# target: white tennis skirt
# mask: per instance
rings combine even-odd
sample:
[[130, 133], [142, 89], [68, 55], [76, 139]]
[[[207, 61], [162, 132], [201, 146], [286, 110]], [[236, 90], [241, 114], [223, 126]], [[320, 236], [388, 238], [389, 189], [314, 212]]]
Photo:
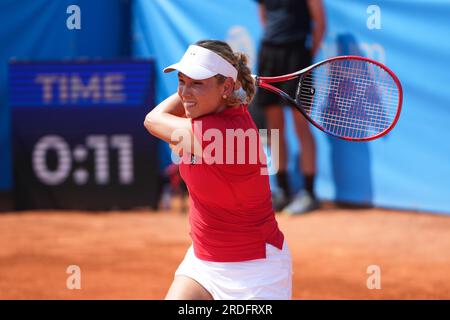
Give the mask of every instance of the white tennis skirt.
[[201, 260], [197, 258], [191, 245], [186, 254], [184, 259], [176, 271], [174, 276], [183, 275], [192, 278], [203, 286], [212, 296], [216, 300], [290, 300], [292, 297], [292, 263], [290, 251], [285, 240], [284, 240], [282, 251], [270, 244], [266, 244], [266, 258], [239, 262], [213, 262]]

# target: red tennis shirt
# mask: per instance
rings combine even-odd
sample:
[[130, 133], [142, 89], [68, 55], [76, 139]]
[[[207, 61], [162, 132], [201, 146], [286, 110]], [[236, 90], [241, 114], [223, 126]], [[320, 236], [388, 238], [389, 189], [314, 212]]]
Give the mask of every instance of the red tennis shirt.
[[228, 108], [221, 112], [200, 117], [192, 120], [193, 130], [197, 140], [202, 142], [203, 158], [188, 157], [191, 161], [187, 161], [185, 156], [180, 164], [180, 173], [189, 190], [190, 206], [189, 220], [191, 228], [190, 235], [193, 242], [194, 253], [199, 259], [217, 262], [234, 262], [266, 258], [265, 246], [266, 242], [282, 250], [284, 237], [278, 226], [272, 206], [269, 176], [262, 174], [262, 170], [267, 170], [266, 162], [257, 128], [245, 104], [234, 108]]

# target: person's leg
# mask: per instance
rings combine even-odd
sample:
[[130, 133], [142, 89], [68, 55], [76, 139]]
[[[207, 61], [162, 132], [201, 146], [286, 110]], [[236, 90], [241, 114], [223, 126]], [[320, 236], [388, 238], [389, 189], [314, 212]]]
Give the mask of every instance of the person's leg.
[[[271, 139], [270, 132], [275, 129], [279, 130], [278, 151], [277, 157], [271, 157], [273, 168], [277, 169], [276, 177], [278, 187], [281, 192], [272, 192], [272, 200], [274, 209], [278, 211], [285, 206], [290, 195], [289, 185], [287, 175], [287, 157], [286, 142], [284, 136], [285, 129], [284, 114], [282, 106], [283, 100], [275, 94], [263, 89], [259, 88], [256, 93], [255, 100], [255, 104], [264, 110], [266, 126], [268, 130], [268, 144], [270, 147]], [[285, 51], [281, 46], [263, 43], [260, 50], [258, 60], [258, 74], [262, 76], [273, 76], [282, 75], [284, 70], [288, 68], [285, 57]], [[277, 160], [274, 158], [278, 158], [278, 163], [273, 163]], [[276, 148], [271, 148], [271, 153]]]
[[304, 189], [299, 191], [294, 197], [290, 204], [283, 209], [285, 213], [293, 215], [300, 214], [312, 211], [318, 208], [319, 204], [315, 197], [314, 188], [314, 182], [316, 170], [316, 152], [315, 141], [308, 123], [299, 112], [294, 110], [293, 117], [297, 135], [298, 135], [301, 148], [300, 161], [300, 167], [304, 177], [304, 183], [305, 181]]
[[165, 300], [213, 300], [212, 295], [201, 285], [193, 279], [187, 276], [181, 275], [176, 275], [166, 295]]
[[314, 180], [316, 172], [316, 149], [314, 137], [311, 131], [309, 124], [305, 118], [297, 111], [293, 110], [293, 117], [295, 125], [296, 132], [298, 136], [301, 150], [300, 159], [300, 167], [305, 179], [305, 188], [314, 198]]
[[270, 105], [265, 108], [265, 113], [268, 132], [268, 143], [271, 147], [271, 132], [274, 128], [279, 130], [279, 145], [278, 152], [279, 150], [278, 160], [277, 167], [279, 171], [286, 171], [286, 145], [284, 137], [284, 133], [285, 129], [283, 108], [278, 105]]
[[285, 130], [284, 113], [282, 107], [274, 104], [266, 107], [265, 112], [268, 134], [268, 143], [271, 148], [271, 155], [276, 149], [271, 146], [271, 130], [275, 129], [279, 129], [278, 152], [278, 157], [272, 157], [272, 161], [274, 161], [278, 158], [278, 163], [272, 163], [273, 166], [278, 169], [276, 174], [278, 187], [282, 190], [282, 194], [274, 194], [272, 199], [274, 208], [277, 211], [281, 210], [288, 202], [288, 199], [290, 195], [290, 191], [287, 173], [287, 155], [286, 142], [284, 137], [285, 135]]
[[[308, 123], [298, 111], [293, 110], [293, 119], [296, 132], [301, 148], [301, 153], [299, 159], [300, 168], [305, 178], [305, 187], [306, 191], [302, 190], [294, 196], [290, 204], [282, 210], [289, 214], [298, 214], [313, 210], [318, 206], [317, 202], [314, 196], [314, 178], [316, 171], [316, 150], [314, 138], [311, 131]], [[284, 74], [296, 70], [300, 70], [312, 64], [311, 55], [308, 48], [305, 47], [304, 40], [299, 42], [286, 45], [282, 50], [281, 56], [278, 60], [283, 62], [278, 70], [278, 74]], [[280, 89], [284, 91], [292, 97], [295, 97], [298, 86], [298, 80], [292, 80], [280, 83]]]

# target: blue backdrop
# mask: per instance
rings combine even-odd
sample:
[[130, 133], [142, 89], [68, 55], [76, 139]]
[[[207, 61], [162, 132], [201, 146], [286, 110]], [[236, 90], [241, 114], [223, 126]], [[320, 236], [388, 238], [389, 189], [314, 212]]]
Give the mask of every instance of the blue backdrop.
[[[368, 143], [355, 143], [337, 140], [313, 129], [318, 143], [318, 179], [316, 190], [321, 199], [338, 200], [387, 207], [450, 213], [450, 149], [448, 125], [450, 118], [450, 92], [446, 89], [450, 81], [450, 44], [448, 40], [450, 9], [450, 1], [377, 1], [378, 8], [368, 7], [374, 3], [362, 0], [333, 1], [327, 0], [325, 4], [327, 19], [327, 33], [321, 51], [315, 59], [320, 59], [343, 54], [355, 54], [370, 57], [388, 65], [400, 77], [404, 90], [404, 100], [403, 111], [397, 126], [387, 137]], [[200, 39], [211, 38], [226, 40], [236, 49], [249, 53], [253, 67], [261, 33], [255, 1], [244, 0], [210, 1], [188, 0], [136, 0], [133, 4], [133, 53], [138, 56], [156, 56], [157, 101], [176, 91], [176, 75], [162, 75], [162, 68], [178, 60], [188, 45]], [[292, 123], [288, 120], [288, 135], [290, 154], [290, 171], [297, 171], [294, 159], [299, 150], [293, 135]], [[299, 181], [291, 181], [295, 187], [299, 188]]]
[[[450, 92], [447, 87], [450, 82], [450, 42], [448, 38], [450, 31], [450, 1], [393, 0], [378, 1], [379, 17], [379, 29], [369, 27], [374, 15], [372, 2], [361, 0], [325, 1], [327, 20], [327, 34], [317, 59], [343, 54], [357, 54], [373, 58], [386, 64], [398, 75], [404, 87], [404, 100], [403, 111], [397, 126], [387, 137], [368, 143], [352, 143], [339, 141], [313, 129], [318, 145], [318, 179], [316, 187], [320, 199], [334, 199], [387, 207], [450, 213], [450, 151], [448, 123], [450, 119]], [[55, 0], [0, 0], [0, 47], [0, 191], [11, 189], [10, 116], [7, 101], [7, 64], [11, 58], [36, 60], [73, 58], [83, 56], [94, 58], [112, 58], [129, 56], [129, 41], [133, 41], [133, 56], [156, 58], [156, 100], [161, 100], [176, 89], [175, 74], [163, 75], [161, 69], [180, 58], [188, 44], [204, 38], [214, 38], [226, 40], [236, 49], [247, 52], [254, 67], [261, 31], [255, 2], [251, 0], [124, 0]], [[67, 7], [72, 4], [80, 5], [82, 18], [81, 30], [66, 29]], [[299, 150], [288, 118], [288, 135], [290, 154], [290, 171], [297, 171], [294, 159]], [[301, 180], [290, 181], [296, 188], [300, 188]], [[128, 33], [131, 26], [133, 31], [132, 38]]]
[[[19, 1], [7, 0], [0, 0], [0, 20], [2, 24], [0, 32], [0, 191], [10, 190], [12, 186], [10, 119], [10, 111], [7, 94], [7, 75], [8, 63], [11, 59], [28, 60], [63, 59], [86, 57], [93, 58], [113, 58], [129, 56], [130, 50], [130, 16], [128, 0], [60, 0], [56, 1], [44, 0], [23, 0]], [[66, 25], [66, 20], [71, 15], [66, 12], [69, 5], [78, 5], [81, 10], [81, 30], [69, 30]]]

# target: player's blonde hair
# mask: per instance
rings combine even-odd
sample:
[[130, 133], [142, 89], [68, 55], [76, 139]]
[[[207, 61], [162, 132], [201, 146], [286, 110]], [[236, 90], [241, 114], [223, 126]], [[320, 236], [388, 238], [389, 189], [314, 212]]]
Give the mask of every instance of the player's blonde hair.
[[[218, 40], [202, 40], [195, 43], [197, 45], [212, 51], [216, 53], [229, 62], [238, 70], [237, 80], [234, 89], [236, 90], [242, 87], [246, 95], [243, 102], [243, 98], [234, 94], [226, 99], [227, 105], [235, 105], [243, 103], [249, 104], [255, 95], [256, 88], [249, 67], [247, 66], [248, 60], [247, 56], [243, 53], [239, 52], [233, 52], [232, 48], [225, 42]], [[220, 74], [216, 76], [220, 84], [224, 82], [226, 77]]]

